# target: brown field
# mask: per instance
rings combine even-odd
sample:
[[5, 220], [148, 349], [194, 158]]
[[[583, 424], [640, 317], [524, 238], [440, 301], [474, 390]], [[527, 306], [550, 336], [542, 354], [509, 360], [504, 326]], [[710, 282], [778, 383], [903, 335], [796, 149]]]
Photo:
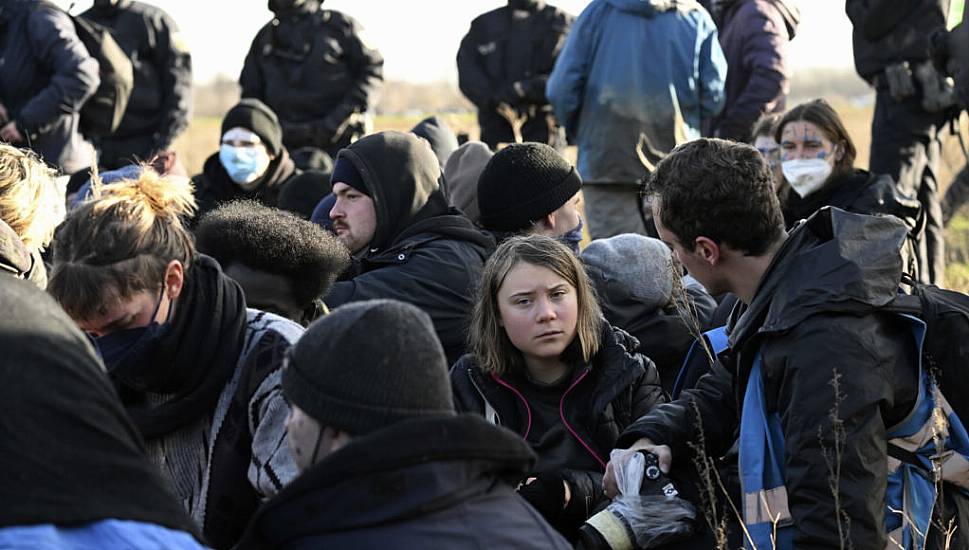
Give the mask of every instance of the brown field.
[[[217, 151], [219, 139], [220, 119], [211, 116], [194, 118], [188, 129], [175, 143], [176, 151], [190, 174], [198, 173], [207, 157]], [[969, 292], [969, 217], [957, 217], [947, 230], [949, 265], [947, 269], [947, 286]], [[836, 100], [832, 102], [841, 115], [858, 149], [857, 166], [867, 167], [870, 142], [870, 126], [873, 110], [871, 105], [860, 106], [846, 100]], [[953, 136], [945, 135], [941, 175], [941, 183], [944, 190], [966, 161], [957, 139]], [[408, 130], [427, 115], [410, 114], [406, 115], [382, 115], [375, 118], [375, 130]], [[455, 132], [466, 132], [474, 139], [478, 133], [474, 113], [449, 113], [440, 115]], [[962, 128], [965, 136], [967, 128], [967, 117], [963, 115]], [[574, 161], [574, 147], [566, 153]]]

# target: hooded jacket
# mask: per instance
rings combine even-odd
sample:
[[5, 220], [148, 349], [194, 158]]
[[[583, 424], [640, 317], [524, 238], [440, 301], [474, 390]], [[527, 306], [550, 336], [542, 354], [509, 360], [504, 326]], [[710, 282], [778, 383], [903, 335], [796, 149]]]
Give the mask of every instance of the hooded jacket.
[[443, 169], [448, 158], [459, 146], [457, 138], [452, 129], [442, 120], [436, 116], [432, 116], [424, 119], [412, 128], [411, 132], [427, 141]]
[[[607, 500], [602, 491], [602, 476], [611, 451], [623, 429], [665, 400], [656, 368], [651, 360], [638, 352], [638, 341], [622, 330], [604, 324], [600, 350], [590, 363], [574, 370], [560, 406], [563, 421], [578, 444], [551, 450], [558, 453], [566, 449], [585, 449], [580, 456], [539, 456], [539, 467], [543, 461], [571, 464], [599, 464], [598, 468], [592, 470], [574, 467], [558, 472], [569, 483], [572, 496], [566, 515], [571, 516], [580, 524]], [[460, 411], [485, 415], [488, 405], [496, 411], [495, 422], [527, 439], [532, 425], [531, 406], [515, 386], [527, 383], [515, 374], [496, 376], [487, 375], [477, 365], [473, 355], [467, 354], [451, 368], [451, 378], [456, 408]]]
[[534, 463], [534, 455], [519, 437], [471, 415], [404, 420], [355, 440], [313, 466], [258, 511], [237, 550], [274, 549], [292, 550], [331, 549], [435, 548], [477, 549], [482, 548], [563, 549], [571, 548], [536, 511], [515, 494], [514, 487]]
[[791, 70], [788, 64], [788, 44], [795, 36], [799, 20], [799, 10], [788, 0], [736, 0], [724, 7], [720, 29], [720, 41], [729, 69], [726, 79], [726, 101], [723, 111], [712, 120], [709, 135], [743, 142], [750, 141], [753, 126], [760, 116], [770, 113], [783, 112], [786, 107], [786, 98], [790, 91]]
[[577, 167], [585, 184], [609, 183], [635, 184], [643, 176], [645, 168], [637, 148], [654, 164], [680, 142], [699, 137], [702, 120], [716, 116], [723, 105], [726, 65], [712, 18], [697, 3], [687, 0], [595, 0], [584, 10], [575, 23], [547, 84], [546, 93], [558, 119], [578, 146]]
[[280, 193], [283, 187], [302, 172], [296, 168], [285, 147], [278, 156], [270, 162], [265, 174], [260, 178], [260, 183], [254, 190], [247, 192], [232, 180], [220, 160], [218, 151], [205, 160], [202, 173], [191, 178], [195, 188], [195, 197], [198, 209], [194, 220], [199, 220], [204, 214], [222, 204], [236, 200], [250, 199], [272, 207], [277, 206]]
[[96, 90], [100, 82], [97, 61], [91, 57], [77, 36], [73, 23], [67, 13], [47, 2], [39, 0], [3, 0], [0, 5], [0, 100], [27, 141], [18, 145], [28, 147], [49, 163], [70, 174], [89, 167], [95, 157], [93, 147], [79, 132], [79, 112], [83, 104]]
[[[508, 5], [500, 7], [476, 17], [461, 42], [457, 58], [460, 91], [478, 108], [478, 122], [481, 129], [481, 140], [494, 149], [498, 143], [514, 142], [511, 124], [495, 110], [502, 101], [515, 108], [519, 114], [527, 117], [521, 131], [524, 141], [535, 141], [555, 145], [557, 125], [545, 94], [548, 78], [564, 45], [566, 37], [575, 17], [543, 1], [517, 2], [520, 13], [528, 12], [526, 17], [513, 16], [513, 8]], [[517, 81], [520, 90], [514, 89]]]
[[[749, 306], [735, 309], [728, 327], [730, 349], [692, 391], [640, 419], [621, 436], [620, 445], [625, 447], [643, 436], [673, 449], [674, 463], [691, 460], [687, 443], [696, 440], [697, 426], [702, 423], [707, 455], [720, 458], [736, 439], [745, 390], [755, 357], [761, 356], [767, 414], [778, 412], [785, 443], [784, 480], [795, 531], [793, 544], [798, 548], [833, 548], [840, 544], [831, 519], [843, 511], [850, 519], [850, 543], [856, 548], [885, 548], [886, 430], [909, 415], [917, 395], [917, 350], [910, 328], [893, 314], [878, 310], [895, 298], [901, 277], [900, 250], [908, 229], [895, 218], [858, 215], [827, 207], [796, 227], [773, 259]], [[824, 452], [834, 448], [830, 415], [836, 409], [845, 431], [840, 467], [840, 506], [837, 510], [828, 484], [829, 474]], [[833, 380], [837, 378], [840, 403], [835, 400]]]
[[0, 219], [0, 273], [6, 273], [22, 279], [29, 280], [40, 288], [45, 290], [47, 283], [47, 272], [40, 253], [36, 252], [32, 253], [28, 250], [14, 230]]
[[483, 264], [495, 247], [493, 237], [473, 225], [467, 218], [449, 207], [439, 187], [441, 172], [438, 161], [427, 144], [413, 134], [397, 132], [381, 132], [361, 139], [339, 153], [338, 158], [349, 160], [361, 175], [376, 212], [376, 233], [359, 262], [356, 275], [350, 280], [335, 283], [323, 301], [331, 308], [346, 303], [377, 298], [397, 299], [419, 306], [430, 316], [451, 364], [465, 352], [472, 291], [480, 278]]

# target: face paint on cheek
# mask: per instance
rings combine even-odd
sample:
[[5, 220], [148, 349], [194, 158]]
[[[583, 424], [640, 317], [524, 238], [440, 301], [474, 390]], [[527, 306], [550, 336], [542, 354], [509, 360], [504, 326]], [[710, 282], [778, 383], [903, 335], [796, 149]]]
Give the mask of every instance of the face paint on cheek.
[[816, 156], [816, 158], [823, 160], [826, 160], [828, 153], [825, 151], [820, 151]]

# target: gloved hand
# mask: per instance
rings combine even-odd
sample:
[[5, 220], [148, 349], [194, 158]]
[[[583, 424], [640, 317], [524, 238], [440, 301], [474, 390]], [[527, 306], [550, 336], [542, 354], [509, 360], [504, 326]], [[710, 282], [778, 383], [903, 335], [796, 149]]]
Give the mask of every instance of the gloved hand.
[[519, 487], [518, 494], [527, 501], [547, 520], [552, 520], [560, 515], [567, 504], [565, 482], [561, 476], [556, 474], [543, 474], [531, 479]]
[[523, 90], [520, 83], [515, 82], [507, 84], [503, 87], [495, 94], [494, 101], [496, 104], [501, 103], [505, 103], [512, 106], [518, 105], [524, 99]]
[[282, 124], [283, 133], [287, 141], [301, 143], [314, 143], [316, 140], [316, 129], [314, 123], [310, 122], [289, 122]]

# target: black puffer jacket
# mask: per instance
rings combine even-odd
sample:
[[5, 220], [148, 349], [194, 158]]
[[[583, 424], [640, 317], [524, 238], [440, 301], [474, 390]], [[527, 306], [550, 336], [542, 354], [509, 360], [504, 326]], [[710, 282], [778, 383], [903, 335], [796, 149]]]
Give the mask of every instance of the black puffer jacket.
[[353, 441], [304, 473], [258, 511], [237, 550], [274, 549], [296, 550], [337, 549], [433, 548], [478, 549], [484, 548], [563, 549], [571, 547], [529, 506], [514, 493], [513, 487], [534, 463], [534, 454], [517, 436], [470, 415], [406, 420]]
[[[504, 6], [481, 15], [472, 21], [469, 31], [462, 40], [457, 57], [460, 90], [477, 108], [482, 141], [494, 149], [498, 142], [514, 142], [510, 124], [495, 109], [501, 101], [516, 108], [519, 114], [529, 116], [521, 132], [525, 141], [554, 142], [555, 120], [545, 94], [546, 83], [574, 19], [572, 15], [540, 1], [532, 1], [527, 18], [513, 20], [511, 7]], [[519, 82], [520, 95], [515, 89], [514, 82]]]
[[351, 161], [361, 175], [374, 202], [377, 224], [375, 235], [351, 279], [335, 283], [323, 301], [331, 308], [350, 302], [380, 298], [398, 299], [419, 306], [431, 317], [450, 364], [465, 353], [472, 291], [480, 278], [484, 263], [495, 247], [493, 237], [477, 228], [464, 216], [449, 207], [439, 187], [441, 170], [438, 160], [426, 143], [412, 133], [382, 132], [361, 139], [339, 153], [339, 157]]
[[[795, 531], [793, 544], [798, 548], [837, 548], [840, 542], [832, 520], [840, 510], [851, 518], [850, 541], [854, 548], [886, 548], [884, 497], [886, 490], [886, 429], [905, 418], [914, 404], [917, 392], [917, 353], [910, 329], [894, 315], [877, 311], [895, 297], [902, 272], [899, 250], [906, 236], [906, 227], [893, 218], [862, 216], [831, 208], [822, 210], [795, 229], [774, 258], [749, 307], [736, 309], [728, 326], [730, 350], [697, 385], [674, 402], [659, 407], [624, 431], [619, 445], [627, 446], [642, 436], [672, 448], [674, 464], [690, 460], [688, 443], [696, 440], [697, 426], [702, 422], [708, 456], [721, 457], [736, 440], [745, 390], [755, 356], [761, 355], [767, 413], [778, 412], [785, 440], [784, 479]], [[831, 382], [836, 371], [839, 376], [839, 391], [844, 397], [838, 409], [847, 435], [841, 463], [839, 511], [828, 487], [828, 472], [821, 445], [834, 449], [830, 415], [836, 404]], [[693, 402], [701, 417], [695, 418]]]
[[203, 166], [203, 171], [192, 178], [198, 210], [194, 220], [199, 220], [203, 215], [221, 204], [237, 200], [250, 199], [275, 208], [282, 188], [301, 173], [284, 149], [269, 165], [259, 184], [254, 190], [247, 192], [232, 180], [219, 159], [219, 153], [215, 153], [208, 158]]
[[351, 136], [362, 135], [363, 126], [350, 119], [353, 114], [371, 111], [377, 101], [383, 78], [383, 60], [379, 52], [360, 39], [361, 26], [353, 19], [337, 11], [319, 9], [319, 0], [307, 0], [290, 12], [279, 15], [259, 31], [253, 41], [240, 76], [242, 98], [253, 97], [265, 102], [277, 115], [283, 127], [283, 142], [291, 151], [306, 146], [318, 147], [334, 157], [340, 147], [349, 144]]
[[[623, 331], [605, 324], [600, 349], [590, 364], [576, 370], [560, 403], [571, 433], [602, 468], [594, 470], [566, 470], [561, 473], [570, 486], [572, 494], [570, 503], [582, 504], [581, 515], [587, 517], [607, 500], [602, 491], [602, 477], [605, 466], [622, 430], [635, 420], [665, 401], [656, 368], [651, 360], [637, 352], [638, 341]], [[487, 403], [495, 410], [497, 423], [523, 436], [529, 428], [530, 406], [506, 378], [487, 375], [476, 365], [474, 357], [470, 354], [463, 357], [450, 369], [456, 409], [485, 415]], [[588, 456], [582, 456], [582, 462], [588, 462]]]

